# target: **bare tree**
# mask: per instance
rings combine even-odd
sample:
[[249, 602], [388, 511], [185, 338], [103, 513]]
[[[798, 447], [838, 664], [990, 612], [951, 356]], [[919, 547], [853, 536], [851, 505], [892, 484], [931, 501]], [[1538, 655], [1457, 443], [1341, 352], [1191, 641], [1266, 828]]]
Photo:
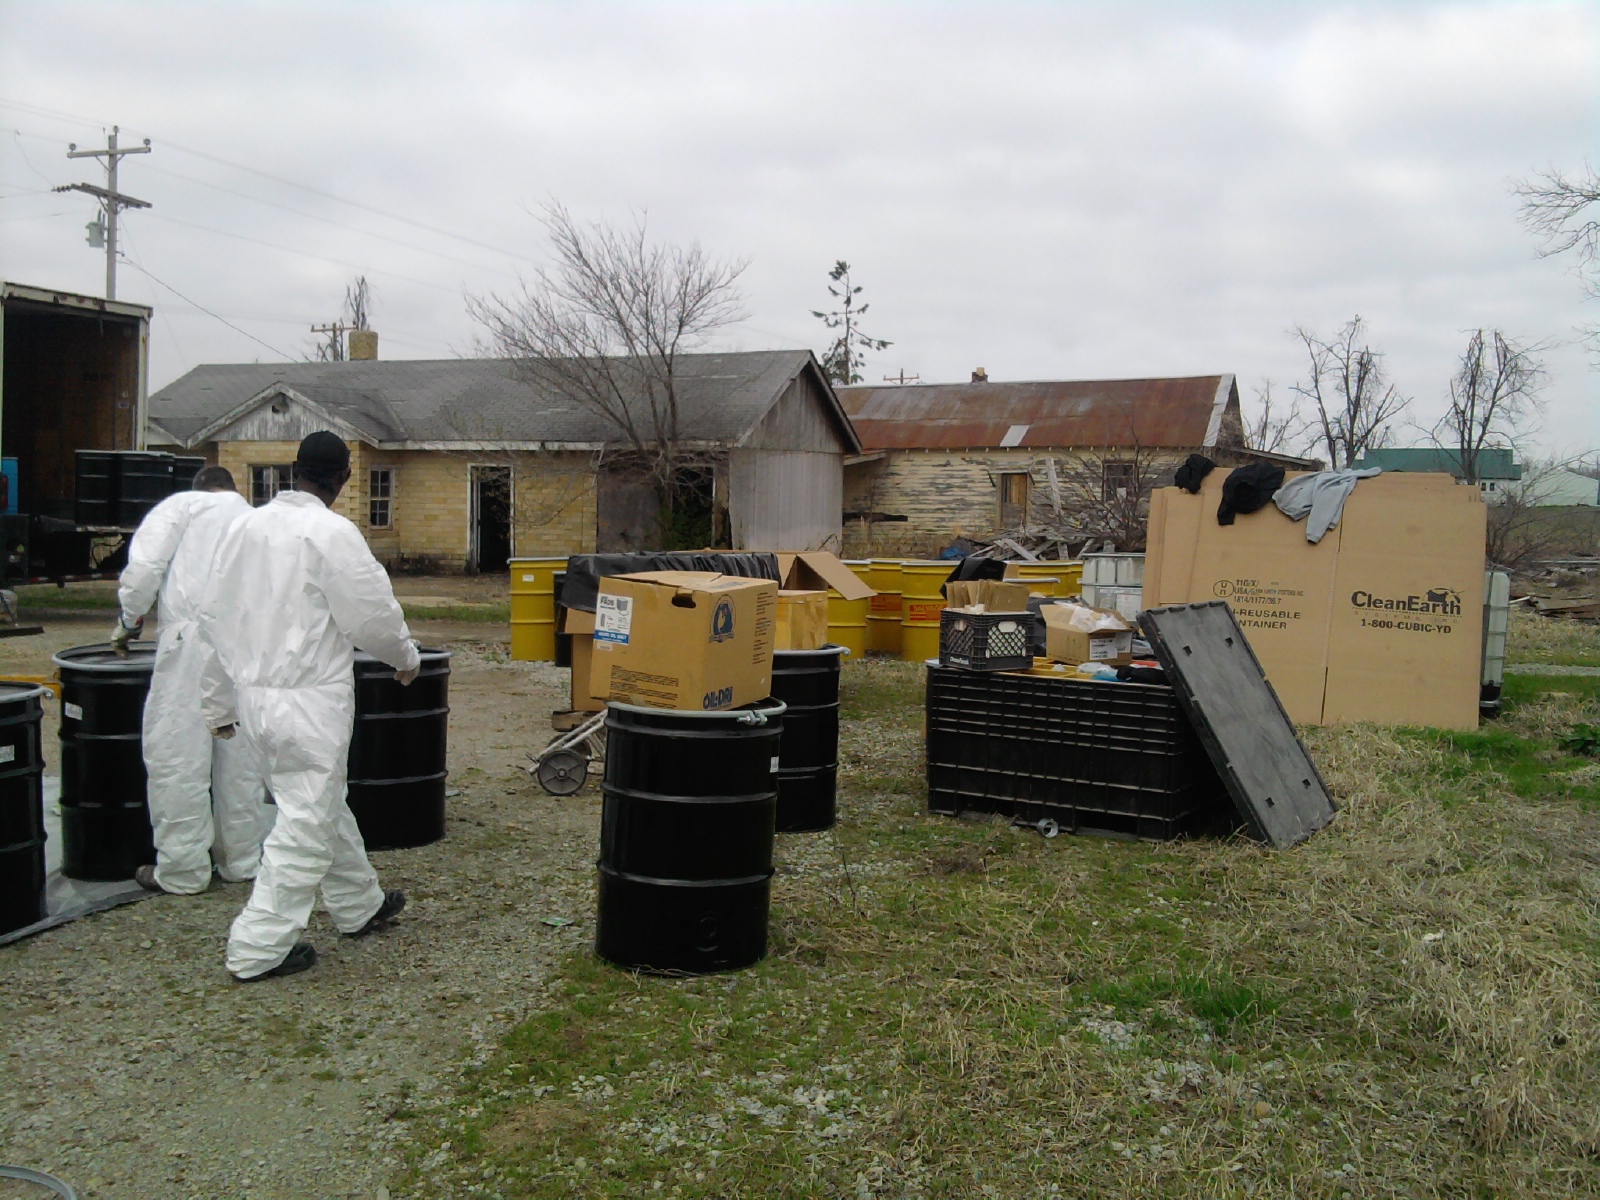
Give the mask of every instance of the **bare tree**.
[[1514, 434], [1538, 408], [1538, 393], [1546, 377], [1532, 347], [1507, 339], [1500, 330], [1473, 330], [1450, 384], [1448, 408], [1430, 433], [1435, 444], [1455, 454], [1463, 482], [1476, 485], [1481, 477], [1480, 460], [1488, 449], [1514, 448]]
[[684, 412], [679, 361], [716, 331], [743, 319], [742, 297], [735, 284], [747, 263], [712, 259], [697, 243], [684, 247], [652, 243], [643, 216], [626, 228], [578, 223], [562, 205], [551, 202], [543, 212], [556, 262], [523, 284], [517, 295], [469, 297], [468, 311], [485, 329], [494, 354], [511, 361], [516, 377], [544, 391], [556, 393], [602, 419], [613, 435], [606, 457], [612, 467], [636, 472], [653, 487], [661, 502], [662, 527], [670, 526], [679, 493], [707, 465], [707, 451]]
[[1307, 423], [1297, 403], [1291, 401], [1286, 405], [1276, 403], [1271, 379], [1264, 379], [1255, 390], [1256, 411], [1253, 417], [1247, 418], [1243, 431], [1244, 445], [1248, 448], [1268, 453], [1289, 454], [1300, 445], [1307, 432]]
[[1065, 540], [1081, 538], [1087, 540], [1110, 539], [1122, 550], [1135, 551], [1145, 549], [1151, 494], [1161, 476], [1173, 469], [1173, 451], [1161, 453], [1143, 444], [1135, 424], [1131, 407], [1123, 406], [1126, 439], [1122, 445], [1092, 450], [1056, 460], [1059, 500], [1056, 506], [1057, 535]]
[[831, 283], [827, 291], [841, 305], [838, 309], [827, 312], [812, 310], [812, 315], [822, 321], [827, 329], [839, 331], [838, 335], [821, 357], [820, 365], [830, 382], [839, 386], [860, 383], [863, 379], [858, 369], [865, 365], [865, 351], [881, 351], [894, 343], [871, 337], [860, 330], [857, 323], [870, 307], [866, 302], [856, 306], [856, 298], [864, 289], [859, 285], [851, 286], [850, 266], [845, 260], [838, 260], [829, 274]]
[[[1600, 176], [1587, 166], [1583, 177], [1571, 177], [1553, 169], [1532, 179], [1517, 183], [1513, 189], [1522, 201], [1519, 216], [1525, 227], [1542, 239], [1541, 257], [1577, 250], [1581, 269], [1591, 271], [1600, 265], [1600, 208], [1591, 208], [1600, 204]], [[1600, 287], [1600, 282], [1591, 278], [1586, 281], [1592, 292]]]
[[1301, 326], [1294, 331], [1308, 353], [1309, 377], [1291, 389], [1311, 406], [1311, 446], [1326, 448], [1331, 467], [1351, 467], [1368, 450], [1385, 445], [1392, 423], [1411, 402], [1388, 383], [1380, 354], [1364, 343], [1365, 324], [1358, 314], [1325, 341]]
[[1498, 483], [1495, 492], [1485, 497], [1488, 502], [1486, 545], [1486, 557], [1493, 566], [1515, 572], [1526, 571], [1535, 561], [1554, 556], [1564, 538], [1561, 523], [1543, 501], [1553, 479], [1572, 467], [1572, 461], [1547, 459], [1525, 464], [1520, 479]]

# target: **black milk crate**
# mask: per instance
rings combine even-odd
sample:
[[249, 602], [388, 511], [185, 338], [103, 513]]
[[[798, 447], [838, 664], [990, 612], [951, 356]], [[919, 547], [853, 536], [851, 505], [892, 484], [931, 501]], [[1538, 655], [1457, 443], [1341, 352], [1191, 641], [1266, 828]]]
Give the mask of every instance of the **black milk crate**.
[[1024, 670], [1032, 666], [1030, 637], [1034, 617], [1029, 613], [977, 613], [946, 609], [941, 614], [939, 661], [941, 666], [980, 671], [1009, 671]]
[[983, 674], [929, 666], [927, 686], [927, 762], [930, 811], [938, 813], [989, 812], [1034, 822], [1047, 816], [1069, 831], [1094, 830], [1160, 841], [1207, 830], [1231, 828], [1236, 820], [1224, 786], [1168, 685], [1099, 682], [1043, 672]]

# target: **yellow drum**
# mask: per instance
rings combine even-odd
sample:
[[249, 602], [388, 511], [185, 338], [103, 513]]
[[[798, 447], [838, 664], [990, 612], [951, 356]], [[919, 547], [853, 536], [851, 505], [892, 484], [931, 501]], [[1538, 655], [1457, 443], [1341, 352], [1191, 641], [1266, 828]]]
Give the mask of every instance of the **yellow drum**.
[[872, 560], [869, 581], [878, 593], [870, 602], [866, 643], [868, 652], [899, 656], [901, 650], [902, 590], [901, 561], [889, 559]]
[[903, 660], [919, 662], [938, 658], [941, 614], [945, 603], [940, 588], [956, 566], [954, 562], [912, 562], [904, 562], [901, 567], [902, 585], [901, 656]]
[[1067, 597], [1080, 594], [1083, 566], [1081, 562], [1057, 560], [1058, 561], [1008, 562], [1006, 570], [1006, 578], [1026, 581], [1050, 579], [1054, 581], [1054, 596]]
[[555, 629], [556, 609], [553, 578], [557, 572], [564, 571], [568, 560], [565, 556], [510, 559], [511, 594], [510, 601], [511, 659], [519, 661], [553, 661], [555, 657]]
[[838, 593], [830, 589], [828, 596], [828, 636], [830, 643], [845, 647], [853, 657], [860, 658], [866, 653], [867, 620], [870, 598], [848, 600]]

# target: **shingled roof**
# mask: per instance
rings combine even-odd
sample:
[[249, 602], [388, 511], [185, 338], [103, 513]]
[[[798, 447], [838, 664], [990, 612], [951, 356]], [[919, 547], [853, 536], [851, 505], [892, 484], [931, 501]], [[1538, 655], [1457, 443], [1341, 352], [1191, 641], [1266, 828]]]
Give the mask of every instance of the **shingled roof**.
[[[384, 448], [431, 448], [482, 442], [553, 449], [596, 448], [617, 442], [616, 430], [600, 416], [567, 397], [517, 378], [511, 363], [497, 359], [451, 359], [221, 365], [198, 366], [149, 398], [149, 422], [184, 447], [196, 446], [279, 395], [301, 400], [344, 426], [346, 435]], [[734, 446], [758, 424], [801, 372], [814, 371], [846, 446], [857, 447], [855, 434], [808, 350], [684, 355], [677, 361], [681, 426], [695, 441]]]
[[1239, 399], [1233, 374], [1197, 377], [1100, 381], [978, 382], [965, 384], [901, 385], [838, 388], [837, 394], [867, 451], [907, 449], [1118, 447], [1136, 445], [1169, 448], [1213, 447], [1224, 435], [1224, 416], [1230, 409], [1237, 416]]

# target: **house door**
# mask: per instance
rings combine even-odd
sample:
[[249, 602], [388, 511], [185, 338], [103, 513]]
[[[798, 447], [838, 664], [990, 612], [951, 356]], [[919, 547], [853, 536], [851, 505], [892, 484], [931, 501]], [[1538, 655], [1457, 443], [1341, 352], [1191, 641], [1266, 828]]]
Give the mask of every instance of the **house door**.
[[473, 569], [484, 574], [507, 571], [512, 548], [511, 518], [512, 514], [511, 471], [508, 466], [471, 466], [471, 556]]

